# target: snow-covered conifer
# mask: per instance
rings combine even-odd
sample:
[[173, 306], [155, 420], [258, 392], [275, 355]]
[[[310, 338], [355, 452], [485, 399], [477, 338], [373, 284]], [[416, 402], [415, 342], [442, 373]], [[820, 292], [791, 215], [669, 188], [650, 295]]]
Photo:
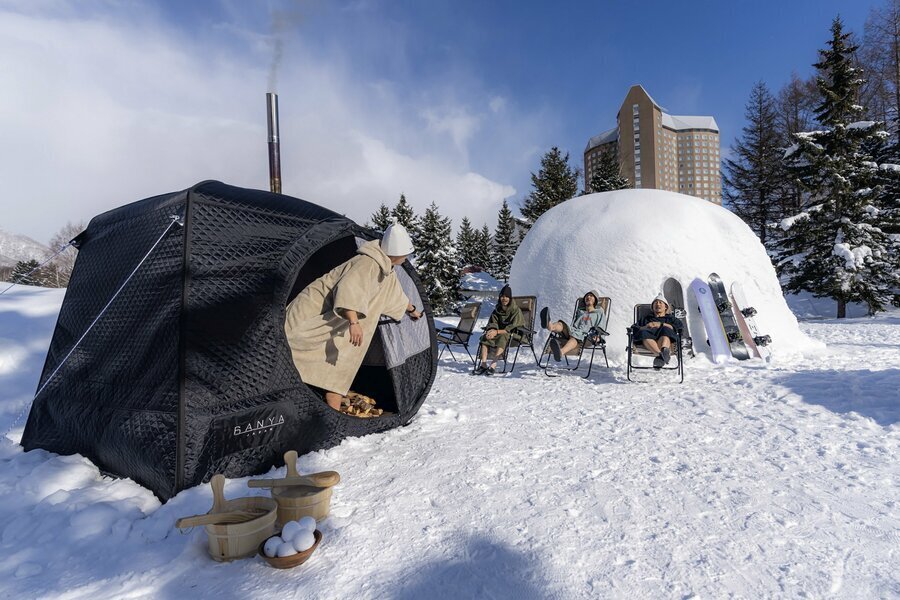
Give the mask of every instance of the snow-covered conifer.
[[391, 211], [391, 216], [396, 219], [398, 223], [404, 226], [407, 230], [414, 244], [417, 245], [418, 241], [420, 226], [419, 219], [415, 214], [414, 210], [406, 199], [404, 194], [401, 193], [400, 198], [395, 206]]
[[504, 282], [508, 282], [510, 266], [520, 241], [516, 228], [515, 221], [505, 199], [498, 214], [498, 223], [493, 238], [491, 258], [491, 272], [495, 278]]
[[599, 158], [599, 162], [594, 170], [589, 183], [589, 193], [596, 193], [629, 188], [632, 186], [627, 179], [621, 175], [618, 159], [615, 151], [608, 149], [601, 152]]
[[421, 221], [418, 243], [416, 247], [416, 269], [428, 293], [433, 312], [444, 315], [457, 298], [459, 287], [459, 272], [456, 249], [452, 237], [452, 227], [450, 219], [440, 215], [436, 204], [432, 202]]
[[475, 245], [478, 232], [472, 228], [471, 223], [468, 217], [463, 217], [460, 226], [456, 239], [456, 246], [460, 270], [473, 265], [474, 265], [475, 255]]
[[579, 171], [569, 166], [569, 153], [563, 155], [559, 149], [554, 146], [541, 158], [541, 168], [537, 174], [532, 173], [531, 178], [533, 189], [526, 198], [521, 213], [533, 224], [545, 211], [577, 195], [578, 187]]
[[45, 274], [43, 269], [38, 269], [40, 263], [34, 259], [28, 259], [30, 260], [18, 261], [15, 266], [10, 277], [10, 281], [20, 285], [39, 286], [48, 287]]
[[864, 109], [856, 103], [862, 73], [851, 61], [857, 46], [850, 43], [839, 18], [833, 21], [831, 39], [826, 50], [820, 51], [821, 60], [814, 65], [818, 69], [817, 85], [823, 100], [817, 109], [817, 117], [823, 128], [819, 130], [794, 134], [794, 145], [785, 153], [786, 160], [810, 195], [810, 208], [782, 221], [786, 234], [779, 250], [779, 263], [789, 291], [810, 290], [816, 297], [830, 297], [838, 301], [837, 317], [845, 317], [847, 302], [865, 302], [873, 312], [883, 310], [900, 283], [891, 253], [894, 248], [888, 235], [882, 228], [883, 220], [880, 195], [884, 187], [877, 185], [878, 164], [873, 160], [872, 152], [887, 135], [876, 121], [858, 121]]
[[491, 255], [492, 237], [486, 224], [479, 230], [474, 232], [473, 255], [473, 263], [472, 265], [490, 273], [491, 267]]
[[379, 234], [383, 234], [386, 228], [391, 222], [392, 217], [390, 209], [383, 203], [382, 203], [377, 211], [372, 214], [371, 219], [371, 228], [378, 232]]

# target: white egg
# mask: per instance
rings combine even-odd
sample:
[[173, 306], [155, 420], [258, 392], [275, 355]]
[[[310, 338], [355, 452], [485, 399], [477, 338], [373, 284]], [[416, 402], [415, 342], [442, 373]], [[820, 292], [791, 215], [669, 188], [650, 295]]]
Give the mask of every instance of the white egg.
[[308, 530], [302, 530], [296, 534], [292, 541], [294, 549], [298, 552], [302, 552], [307, 550], [313, 546], [315, 542], [315, 538], [313, 532]]
[[309, 516], [305, 516], [297, 521], [301, 528], [311, 531], [315, 530], [317, 525], [316, 521], [313, 517]]
[[289, 521], [283, 525], [281, 534], [282, 538], [287, 541], [291, 540], [296, 534], [296, 533], [302, 529], [298, 521]]
[[276, 557], [278, 548], [284, 541], [280, 536], [273, 536], [266, 541], [264, 545], [264, 552], [267, 557]]
[[278, 546], [277, 551], [277, 557], [285, 557], [293, 555], [297, 553], [292, 543], [288, 542], [284, 542]]

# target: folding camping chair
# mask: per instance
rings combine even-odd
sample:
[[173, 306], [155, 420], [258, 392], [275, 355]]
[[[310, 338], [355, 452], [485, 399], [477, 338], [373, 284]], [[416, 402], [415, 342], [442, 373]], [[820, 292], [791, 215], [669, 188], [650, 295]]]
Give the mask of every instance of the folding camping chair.
[[[647, 370], [676, 370], [680, 376], [680, 382], [683, 383], [684, 377], [682, 336], [684, 331], [680, 329], [675, 331], [676, 339], [672, 346], [675, 352], [674, 356], [677, 360], [675, 366], [664, 366], [658, 369], [652, 366], [642, 366], [634, 364], [633, 357], [638, 356], [655, 357], [656, 355], [650, 351], [640, 342], [634, 342], [635, 329], [636, 325], [627, 328], [628, 339], [627, 354], [627, 379], [631, 381], [630, 376], [632, 370], [642, 369]], [[634, 308], [634, 321], [635, 325], [644, 317], [652, 314], [651, 304], [637, 304]]]
[[454, 360], [456, 360], [455, 356], [452, 351], [451, 346], [456, 345], [462, 346], [469, 358], [474, 364], [475, 360], [472, 356], [468, 348], [468, 344], [473, 332], [473, 330], [478, 318], [482, 302], [471, 302], [464, 305], [460, 311], [460, 319], [458, 324], [454, 327], [445, 327], [437, 330], [437, 341], [440, 346], [439, 360], [445, 348]]
[[[525, 325], [512, 332], [509, 343], [498, 360], [502, 360], [504, 364], [501, 374], [513, 371], [521, 348], [530, 348], [537, 363], [537, 358], [533, 343], [535, 331], [534, 324], [536, 301], [536, 296], [512, 297], [512, 302], [516, 303], [522, 313]], [[480, 362], [480, 346], [477, 351], [473, 373], [476, 373]], [[508, 355], [513, 348], [515, 352], [510, 365]]]
[[[564, 355], [566, 366], [553, 369], [576, 371], [579, 368], [584, 354], [588, 350], [590, 350], [590, 357], [588, 369], [584, 378], [588, 378], [591, 372], [595, 353], [598, 350], [602, 351], [607, 369], [609, 366], [606, 351], [606, 342], [605, 338], [608, 334], [607, 328], [610, 314], [611, 301], [609, 297], [598, 298], [598, 306], [605, 312], [599, 330], [600, 338], [596, 344], [586, 337], [583, 341], [579, 342], [576, 346]], [[555, 338], [560, 339], [560, 335], [553, 331], [545, 343], [543, 350], [538, 361], [538, 366], [546, 371], [550, 365], [550, 341]], [[572, 317], [572, 323], [580, 310], [584, 310], [584, 300], [582, 296], [576, 302]], [[569, 360], [570, 356], [575, 359], [575, 364], [571, 365]]]

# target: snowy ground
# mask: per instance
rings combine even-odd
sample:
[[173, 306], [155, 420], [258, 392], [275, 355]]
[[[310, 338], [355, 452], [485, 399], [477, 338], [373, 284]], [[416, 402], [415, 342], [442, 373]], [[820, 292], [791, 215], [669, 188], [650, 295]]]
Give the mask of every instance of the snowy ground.
[[[465, 364], [443, 359], [434, 388], [418, 417], [407, 428], [344, 442], [341, 446], [301, 458], [301, 470], [337, 469], [342, 476], [319, 550], [304, 567], [274, 571], [257, 558], [222, 565], [207, 558], [203, 530], [181, 533], [172, 526], [177, 517], [208, 510], [211, 494], [206, 486], [187, 490], [162, 507], [150, 493], [130, 481], [104, 479], [84, 458], [20, 451], [21, 421], [0, 443], [0, 594], [10, 598], [516, 598], [708, 598], [739, 597], [900, 598], [900, 312], [874, 318], [804, 321], [803, 331], [829, 345], [820, 355], [777, 357], [771, 364], [738, 364], [717, 368], [701, 357], [689, 362], [683, 386], [670, 377], [644, 371], [641, 383], [628, 383], [620, 366], [596, 370], [589, 381], [576, 376], [544, 377], [529, 360], [508, 377], [471, 377]], [[0, 298], [0, 424], [6, 431], [33, 393], [62, 295], [57, 291], [18, 288]], [[226, 496], [247, 495], [244, 480], [229, 481]]]

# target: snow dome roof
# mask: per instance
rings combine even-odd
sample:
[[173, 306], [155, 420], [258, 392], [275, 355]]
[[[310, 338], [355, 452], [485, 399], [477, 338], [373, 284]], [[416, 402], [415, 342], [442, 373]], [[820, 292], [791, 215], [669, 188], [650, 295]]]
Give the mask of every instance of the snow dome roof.
[[676, 277], [686, 292], [695, 276], [705, 280], [712, 271], [721, 276], [729, 290], [732, 282], [740, 281], [749, 300], [759, 312], [757, 319], [761, 332], [773, 336], [772, 351], [776, 354], [817, 348], [818, 344], [801, 333], [796, 319], [786, 304], [774, 269], [764, 248], [750, 228], [738, 217], [726, 209], [701, 199], [668, 191], [628, 189], [576, 197], [553, 208], [538, 219], [521, 244], [511, 266], [510, 284], [518, 295], [537, 295], [539, 307], [549, 306], [552, 319], [570, 319], [576, 299], [593, 287], [612, 300], [607, 348], [610, 358], [623, 358], [627, 341], [626, 328], [632, 324], [634, 304], [649, 303], [658, 294], [667, 278]]

